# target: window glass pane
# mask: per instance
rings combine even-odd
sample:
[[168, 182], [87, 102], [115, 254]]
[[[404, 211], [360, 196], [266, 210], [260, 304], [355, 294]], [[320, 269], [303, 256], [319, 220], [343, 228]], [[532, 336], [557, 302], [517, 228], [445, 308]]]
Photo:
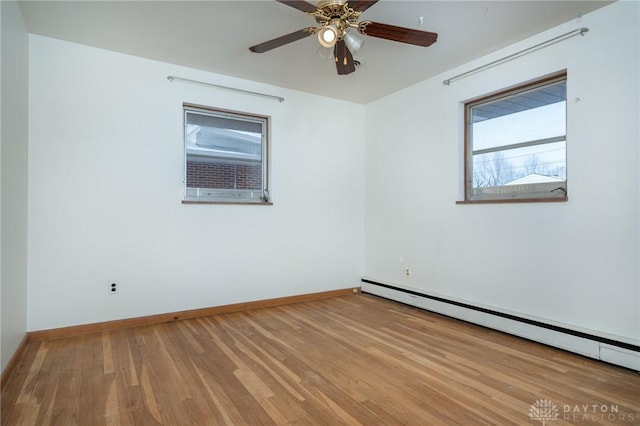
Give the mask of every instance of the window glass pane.
[[209, 158], [216, 157], [247, 161], [260, 161], [262, 149], [262, 123], [249, 122], [226, 118], [204, 115], [196, 113], [187, 113], [186, 134], [186, 147], [188, 156]]
[[473, 124], [473, 151], [524, 142], [544, 139], [559, 136], [564, 136], [566, 132], [566, 101], [519, 112], [479, 122]]
[[518, 183], [562, 182], [566, 180], [566, 141], [552, 143], [498, 151], [473, 156], [473, 187], [480, 187], [504, 185], [512, 185]]

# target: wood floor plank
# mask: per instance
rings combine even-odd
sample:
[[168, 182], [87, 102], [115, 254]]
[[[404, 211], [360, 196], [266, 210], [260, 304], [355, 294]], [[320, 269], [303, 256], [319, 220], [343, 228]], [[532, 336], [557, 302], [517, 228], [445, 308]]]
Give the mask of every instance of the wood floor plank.
[[[166, 323], [29, 343], [2, 393], [1, 426], [58, 425], [317, 425], [448, 424], [485, 425], [532, 424], [530, 409], [539, 401], [548, 401], [557, 407], [558, 415], [552, 425], [581, 424], [640, 424], [640, 377], [638, 373], [369, 295], [350, 295], [333, 298]], [[598, 410], [610, 410], [607, 417]]]

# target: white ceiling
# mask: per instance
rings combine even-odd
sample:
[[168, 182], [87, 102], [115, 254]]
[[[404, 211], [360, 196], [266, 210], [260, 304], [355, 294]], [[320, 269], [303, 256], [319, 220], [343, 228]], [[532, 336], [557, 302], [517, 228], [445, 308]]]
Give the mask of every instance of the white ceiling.
[[[382, 0], [365, 12], [362, 19], [436, 32], [440, 37], [432, 47], [425, 48], [369, 37], [357, 56], [364, 63], [354, 74], [337, 76], [334, 63], [319, 56], [317, 39], [312, 36], [262, 54], [252, 53], [247, 47], [316, 24], [313, 18], [293, 8], [272, 0], [252, 1], [24, 1], [21, 7], [29, 32], [33, 33], [153, 59], [360, 103], [366, 103], [564, 22], [575, 20], [578, 28], [580, 16], [612, 2], [609, 1], [416, 1]], [[418, 25], [418, 18], [423, 16], [424, 24]]]

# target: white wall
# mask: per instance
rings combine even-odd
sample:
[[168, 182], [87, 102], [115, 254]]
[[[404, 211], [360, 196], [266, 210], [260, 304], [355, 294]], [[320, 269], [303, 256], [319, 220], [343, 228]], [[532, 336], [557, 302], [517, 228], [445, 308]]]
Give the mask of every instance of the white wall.
[[[364, 267], [364, 106], [358, 105], [32, 35], [30, 46], [29, 330], [44, 329], [358, 286]], [[183, 164], [182, 103], [187, 102], [272, 116], [272, 206], [181, 205]], [[168, 74], [286, 97], [284, 103], [211, 88], [167, 81]], [[106, 285], [113, 281], [120, 283], [120, 294], [109, 296]]]
[[[367, 105], [366, 114], [366, 237], [365, 274], [372, 279], [568, 326], [637, 343], [640, 339], [639, 139], [639, 2], [623, 2], [612, 5], [500, 51]], [[567, 203], [455, 205], [463, 198], [462, 159], [463, 145], [462, 104], [465, 100], [567, 68], [568, 72], [568, 117], [567, 158], [569, 199]], [[442, 80], [582, 26], [591, 28], [587, 35], [575, 37], [452, 83], [448, 88]], [[409, 278], [404, 275], [406, 265], [414, 272]]]
[[1, 188], [0, 195], [0, 294], [1, 298], [0, 357], [0, 369], [4, 369], [17, 348], [26, 331], [27, 305], [27, 165], [28, 139], [28, 36], [20, 10], [16, 2], [10, 1], [0, 1], [1, 25], [1, 70], [0, 121], [1, 125], [0, 162]]

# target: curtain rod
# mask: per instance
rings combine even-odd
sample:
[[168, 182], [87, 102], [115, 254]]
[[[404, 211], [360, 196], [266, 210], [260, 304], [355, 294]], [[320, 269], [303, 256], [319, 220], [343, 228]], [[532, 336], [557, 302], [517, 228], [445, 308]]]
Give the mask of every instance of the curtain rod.
[[170, 75], [166, 77], [170, 82], [179, 81], [221, 89], [262, 97], [273, 99], [282, 102], [285, 100], [283, 97], [251, 91], [211, 83], [193, 80]]
[[578, 34], [582, 36], [589, 31], [589, 28], [583, 27], [568, 32], [528, 48], [522, 50], [502, 58], [449, 78], [443, 81], [443, 84], [449, 86], [452, 81], [460, 79], [469, 75], [491, 67], [503, 63], [532, 51], [560, 41], [574, 36]]

